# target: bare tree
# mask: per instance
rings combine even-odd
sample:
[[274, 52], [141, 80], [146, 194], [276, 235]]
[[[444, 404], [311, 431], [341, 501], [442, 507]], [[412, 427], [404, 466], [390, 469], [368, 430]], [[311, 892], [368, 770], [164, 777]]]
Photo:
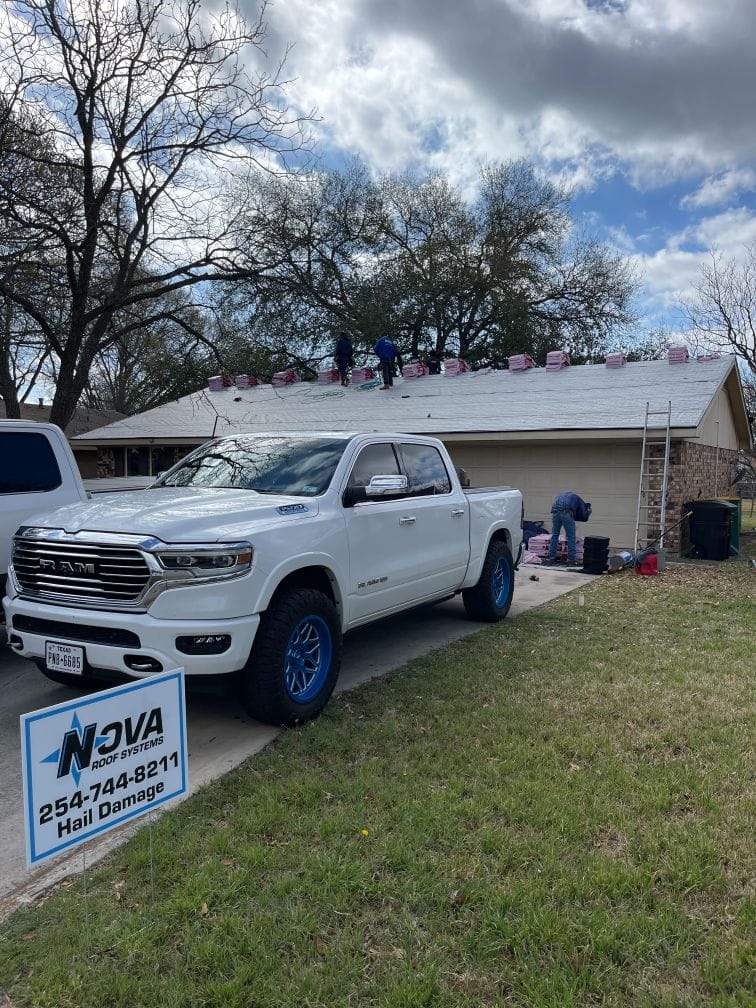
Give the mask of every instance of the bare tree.
[[[281, 167], [286, 153], [302, 145], [304, 121], [291, 115], [284, 102], [282, 70], [246, 69], [264, 65], [264, 5], [255, 24], [248, 25], [235, 9], [204, 8], [199, 0], [7, 0], [0, 18], [0, 70], [7, 84], [7, 108], [19, 129], [5, 132], [2, 159], [12, 158], [20, 171], [55, 180], [62, 192], [51, 202], [43, 186], [27, 188], [0, 183], [0, 221], [15, 237], [9, 248], [0, 243], [0, 296], [17, 306], [35, 323], [54, 359], [57, 383], [50, 419], [65, 426], [85, 388], [94, 358], [120, 339], [117, 318], [129, 319], [138, 305], [141, 325], [162, 320], [162, 297], [200, 283], [254, 275], [261, 265], [247, 257], [242, 271], [235, 249], [241, 187], [230, 182], [262, 168]], [[12, 278], [21, 265], [54, 266], [67, 294], [64, 313], [50, 309], [48, 292], [15, 285]]]
[[527, 351], [542, 357], [547, 350], [566, 346], [577, 358], [589, 356], [629, 325], [635, 280], [628, 262], [590, 239], [573, 237], [568, 210], [568, 195], [538, 177], [531, 166], [521, 161], [490, 165], [482, 171], [478, 198], [471, 203], [441, 175], [419, 180], [408, 176], [373, 181], [358, 163], [343, 171], [310, 178], [268, 182], [261, 195], [261, 214], [266, 224], [251, 229], [254, 234], [265, 232], [273, 258], [282, 265], [273, 273], [272, 297], [276, 286], [323, 316], [323, 329], [346, 328], [366, 348], [383, 331], [390, 330], [403, 353], [418, 355], [432, 348], [441, 354], [465, 356], [472, 364], [501, 366], [510, 354]]
[[747, 247], [743, 260], [725, 259], [721, 252], [711, 251], [709, 263], [703, 267], [695, 298], [683, 306], [684, 313], [691, 327], [693, 339], [713, 347], [725, 348], [741, 358], [756, 375], [756, 242]]

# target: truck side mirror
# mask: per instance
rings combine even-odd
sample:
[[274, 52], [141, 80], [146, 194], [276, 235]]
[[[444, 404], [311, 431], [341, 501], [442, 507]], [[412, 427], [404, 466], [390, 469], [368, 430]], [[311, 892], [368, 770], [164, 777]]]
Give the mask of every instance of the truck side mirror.
[[406, 493], [408, 485], [407, 477], [403, 475], [374, 475], [365, 489], [366, 497], [380, 497]]
[[343, 495], [343, 507], [352, 507], [356, 504], [370, 499], [374, 500], [383, 497], [398, 496], [406, 494], [408, 486], [407, 476], [392, 474], [394, 475], [374, 475], [367, 486], [348, 486]]

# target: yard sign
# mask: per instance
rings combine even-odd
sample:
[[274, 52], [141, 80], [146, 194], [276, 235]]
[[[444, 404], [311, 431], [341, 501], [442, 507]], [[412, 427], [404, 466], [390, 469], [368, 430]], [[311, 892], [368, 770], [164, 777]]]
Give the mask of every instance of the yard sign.
[[186, 731], [183, 669], [179, 669], [20, 716], [27, 863], [30, 867], [185, 793], [188, 787]]

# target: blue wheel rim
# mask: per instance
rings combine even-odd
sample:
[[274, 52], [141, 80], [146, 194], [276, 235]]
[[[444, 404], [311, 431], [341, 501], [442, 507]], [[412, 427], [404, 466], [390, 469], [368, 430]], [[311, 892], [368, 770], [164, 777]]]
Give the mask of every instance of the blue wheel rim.
[[511, 572], [509, 563], [505, 557], [500, 557], [498, 560], [493, 572], [492, 585], [494, 601], [497, 608], [501, 608], [506, 604], [509, 593], [511, 581]]
[[294, 702], [306, 704], [317, 696], [325, 684], [331, 664], [333, 649], [330, 629], [324, 620], [318, 616], [310, 615], [302, 619], [293, 630], [288, 641], [284, 658], [284, 681], [288, 694]]

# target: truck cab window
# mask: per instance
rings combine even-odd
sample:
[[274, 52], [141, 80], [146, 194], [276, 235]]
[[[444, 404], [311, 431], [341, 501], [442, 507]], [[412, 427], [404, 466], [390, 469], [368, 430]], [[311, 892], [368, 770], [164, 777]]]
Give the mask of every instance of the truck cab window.
[[50, 444], [44, 435], [30, 432], [3, 432], [0, 436], [0, 494], [43, 492], [54, 490], [61, 485], [62, 480], [59, 468]]
[[392, 443], [380, 443], [367, 446], [360, 452], [354, 464], [350, 474], [345, 494], [345, 502], [354, 503], [358, 501], [365, 500], [364, 489], [369, 483], [372, 477], [378, 475], [400, 475], [400, 469]]
[[417, 496], [447, 494], [451, 492], [451, 482], [441, 455], [434, 446], [414, 443], [404, 443], [400, 446], [406, 474], [408, 478], [410, 496]]

